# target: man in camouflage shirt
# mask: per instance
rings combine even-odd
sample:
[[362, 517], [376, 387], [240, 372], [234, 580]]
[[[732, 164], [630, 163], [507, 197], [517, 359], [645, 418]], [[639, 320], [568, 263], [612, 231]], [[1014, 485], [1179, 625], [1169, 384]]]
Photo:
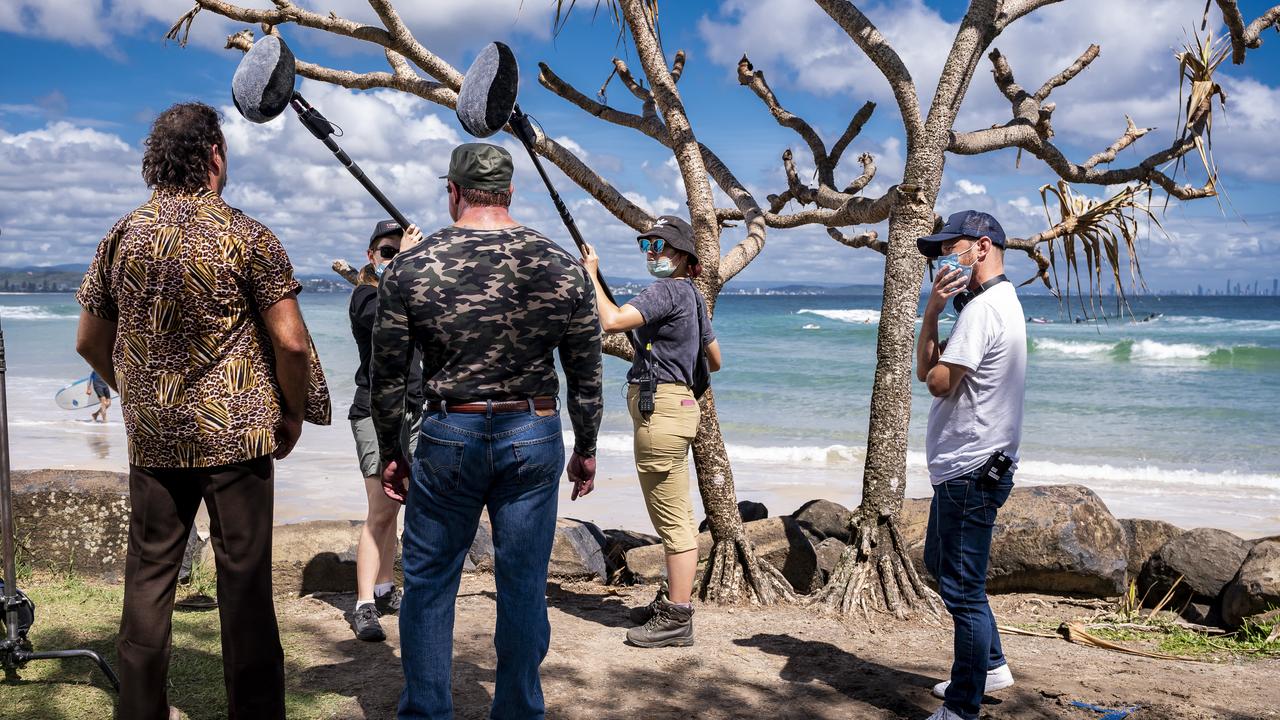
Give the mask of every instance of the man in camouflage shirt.
[[[568, 473], [574, 484], [572, 499], [592, 491], [596, 439], [602, 414], [601, 337], [592, 285], [579, 262], [541, 234], [514, 221], [510, 215], [512, 160], [504, 148], [475, 142], [454, 149], [448, 174], [449, 212], [455, 222], [397, 256], [381, 279], [370, 372], [373, 419], [378, 433], [387, 495], [407, 503], [403, 541], [404, 595], [400, 612], [401, 653], [405, 683], [399, 706], [399, 718], [452, 718], [450, 686], [454, 604], [465, 555], [473, 540], [482, 508], [488, 509], [494, 543], [498, 609], [495, 642], [498, 660], [491, 718], [544, 718], [545, 710], [538, 669], [549, 647], [550, 629], [546, 614], [545, 583], [556, 523], [557, 485], [565, 455], [557, 406], [558, 384], [552, 353], [558, 348], [568, 387], [567, 406], [575, 437]], [[422, 349], [425, 406], [415, 459], [407, 464], [399, 441], [405, 389], [415, 345]], [[406, 464], [411, 467], [412, 487], [405, 486]]]

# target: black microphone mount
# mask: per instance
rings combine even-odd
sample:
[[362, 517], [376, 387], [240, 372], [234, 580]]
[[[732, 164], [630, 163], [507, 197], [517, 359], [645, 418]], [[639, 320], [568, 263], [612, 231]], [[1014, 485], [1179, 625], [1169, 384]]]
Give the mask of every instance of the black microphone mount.
[[[571, 237], [580, 251], [584, 251], [585, 242], [570, 211], [554, 187], [535, 149], [537, 136], [529, 117], [522, 111], [517, 103], [513, 108], [509, 121], [512, 131], [524, 146], [547, 189], [554, 205]], [[601, 288], [606, 298], [616, 306], [617, 303], [602, 274], [597, 273]], [[635, 331], [628, 331], [626, 335], [635, 352], [640, 352], [641, 346]]]
[[298, 114], [298, 119], [314, 136], [325, 144], [340, 162], [391, 216], [403, 229], [407, 229], [411, 223], [407, 219], [366, 175], [361, 169], [332, 138], [335, 129], [334, 125], [295, 91], [290, 104]]

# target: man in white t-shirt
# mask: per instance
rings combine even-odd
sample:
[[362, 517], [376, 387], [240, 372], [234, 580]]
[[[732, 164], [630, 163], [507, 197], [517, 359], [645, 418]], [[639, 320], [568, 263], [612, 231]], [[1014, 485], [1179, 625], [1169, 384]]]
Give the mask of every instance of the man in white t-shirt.
[[[1009, 496], [1020, 443], [1026, 368], [1026, 336], [1024, 316], [1014, 288], [1003, 273], [1005, 234], [994, 217], [974, 210], [953, 214], [939, 233], [918, 239], [918, 248], [927, 257], [941, 260], [926, 307], [917, 346], [917, 375], [934, 397], [927, 425], [926, 452], [934, 493], [928, 523], [925, 552], [925, 565], [938, 581], [940, 594], [955, 623], [954, 657], [950, 681], [937, 684], [932, 692], [946, 702], [929, 720], [978, 720], [983, 693], [1013, 685], [985, 590], [989, 554], [996, 513]], [[938, 319], [953, 297], [958, 317], [947, 341], [939, 342]]]

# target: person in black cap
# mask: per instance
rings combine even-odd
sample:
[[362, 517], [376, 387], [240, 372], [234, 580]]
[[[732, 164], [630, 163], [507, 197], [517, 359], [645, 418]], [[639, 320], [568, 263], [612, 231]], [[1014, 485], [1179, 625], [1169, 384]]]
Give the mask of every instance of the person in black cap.
[[[721, 368], [721, 352], [699, 292], [690, 280], [701, 272], [691, 225], [677, 216], [661, 216], [649, 230], [637, 237], [641, 250], [646, 254], [648, 271], [658, 280], [619, 308], [603, 293], [598, 274], [599, 259], [591, 245], [586, 247], [583, 261], [594, 284], [602, 329], [606, 332], [636, 331], [641, 346], [628, 373], [628, 407], [633, 421], [635, 462], [648, 513], [665, 546], [668, 586], [647, 607], [634, 609], [630, 618], [640, 626], [627, 632], [627, 642], [642, 647], [687, 646], [693, 643], [691, 596], [697, 560], [696, 524], [690, 499], [688, 454], [700, 420], [700, 410], [695, 397], [699, 362], [704, 354], [710, 372]], [[654, 392], [651, 411], [643, 401], [646, 387]]]
[[[929, 720], [978, 720], [982, 695], [1014, 684], [984, 588], [996, 513], [1011, 493], [1021, 437], [1027, 349], [1024, 314], [1014, 288], [1003, 273], [1004, 232], [993, 216], [973, 210], [952, 214], [940, 232], [917, 240], [921, 254], [941, 261], [925, 308], [917, 348], [917, 376], [934, 396], [926, 432], [926, 455], [934, 493], [928, 521], [924, 563], [937, 580], [941, 596], [954, 621], [954, 655], [950, 679], [935, 686], [932, 693], [945, 703]], [[938, 319], [951, 299], [958, 316], [948, 340], [939, 343]]]
[[[355, 377], [356, 390], [348, 415], [355, 441], [367, 500], [367, 516], [357, 546], [357, 599], [349, 620], [356, 637], [366, 641], [381, 641], [386, 638], [378, 617], [398, 612], [402, 593], [394, 585], [397, 522], [400, 504], [387, 497], [382, 490], [378, 441], [371, 416], [369, 368], [373, 327], [377, 308], [378, 282], [390, 262], [402, 249], [407, 250], [421, 240], [421, 232], [413, 225], [407, 233], [392, 219], [376, 223], [366, 253], [368, 263], [361, 270], [349, 302], [349, 317], [360, 360]], [[420, 376], [413, 375], [406, 393], [411, 424], [420, 414], [422, 399]], [[416, 426], [410, 430], [408, 437], [411, 443], [416, 440]]]

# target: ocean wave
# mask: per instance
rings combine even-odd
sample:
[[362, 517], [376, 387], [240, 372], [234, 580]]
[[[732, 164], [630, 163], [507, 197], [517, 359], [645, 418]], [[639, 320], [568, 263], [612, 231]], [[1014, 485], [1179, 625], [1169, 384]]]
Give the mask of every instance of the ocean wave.
[[880, 319], [880, 311], [865, 309], [799, 309], [796, 314], [810, 314], [851, 324], [877, 324]]
[[78, 314], [63, 314], [51, 311], [47, 308], [38, 306], [0, 306], [0, 318], [7, 320], [74, 320], [78, 318]]
[[1076, 357], [1087, 357], [1124, 362], [1142, 362], [1163, 363], [1192, 362], [1223, 366], [1257, 368], [1280, 367], [1280, 349], [1253, 345], [1213, 346], [1190, 343], [1169, 343], [1146, 339], [1135, 340], [1129, 339], [1113, 342], [1059, 340], [1050, 338], [1035, 338], [1029, 343], [1032, 351]]
[[1212, 316], [1162, 316], [1151, 321], [1163, 326], [1173, 326], [1182, 329], [1203, 329], [1216, 332], [1221, 331], [1262, 332], [1280, 332], [1280, 321], [1255, 319], [1235, 319]]
[[[1079, 464], [1040, 460], [1025, 460], [1019, 463], [1017, 474], [1020, 479], [1037, 482], [1070, 482], [1088, 485], [1129, 485], [1136, 486], [1184, 485], [1221, 488], [1236, 487], [1280, 490], [1280, 475], [1273, 474], [1229, 472], [1214, 473], [1195, 470], [1172, 469], [1149, 465], [1122, 467], [1105, 464]], [[865, 449], [861, 446], [834, 445], [824, 446], [754, 446], [729, 443], [727, 447], [730, 459], [736, 463], [763, 464], [838, 466], [862, 465]], [[630, 454], [632, 450], [632, 436], [625, 433], [604, 433], [599, 437], [598, 448], [604, 452]], [[909, 451], [907, 455], [908, 472], [913, 475], [927, 474], [926, 455], [919, 451]]]

